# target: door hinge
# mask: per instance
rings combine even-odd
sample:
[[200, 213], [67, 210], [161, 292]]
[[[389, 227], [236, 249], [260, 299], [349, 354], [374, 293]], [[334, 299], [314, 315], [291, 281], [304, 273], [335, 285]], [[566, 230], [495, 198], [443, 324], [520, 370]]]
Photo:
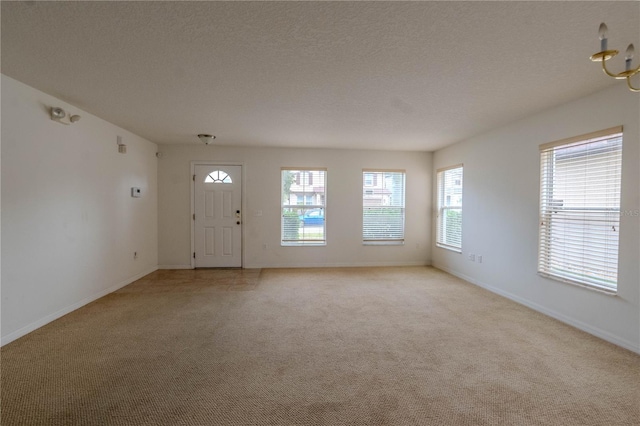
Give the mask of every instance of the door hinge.
[[193, 256], [194, 260], [196, 258], [196, 254], [194, 251]]
[[194, 183], [195, 181], [196, 175], [194, 173], [193, 178]]
[[195, 220], [195, 212], [193, 215], [193, 220]]

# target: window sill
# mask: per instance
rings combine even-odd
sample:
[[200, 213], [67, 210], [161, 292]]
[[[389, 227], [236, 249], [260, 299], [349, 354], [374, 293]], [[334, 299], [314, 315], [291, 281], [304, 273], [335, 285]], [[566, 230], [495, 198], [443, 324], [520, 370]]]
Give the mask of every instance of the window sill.
[[461, 248], [458, 248], [450, 246], [440, 244], [436, 243], [436, 247], [444, 249], [450, 251], [460, 254], [462, 253], [462, 252]]
[[616, 290], [589, 284], [579, 282], [559, 277], [549, 273], [538, 272], [538, 275], [544, 278], [582, 288], [609, 296], [617, 296], [617, 288]]
[[326, 246], [326, 242], [322, 240], [322, 242], [285, 242], [281, 242], [281, 247], [313, 247]]
[[363, 241], [362, 245], [367, 246], [402, 246], [405, 244], [404, 241]]

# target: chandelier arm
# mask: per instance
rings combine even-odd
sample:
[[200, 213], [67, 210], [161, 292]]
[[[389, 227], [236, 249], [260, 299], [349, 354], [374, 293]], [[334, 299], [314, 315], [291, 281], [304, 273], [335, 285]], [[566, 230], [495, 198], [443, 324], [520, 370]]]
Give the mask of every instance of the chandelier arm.
[[606, 60], [602, 60], [602, 67], [605, 74], [609, 76], [614, 78], [619, 79], [625, 78], [626, 77], [620, 74], [614, 74], [609, 71], [606, 67]]
[[634, 92], [640, 92], [640, 87], [638, 88], [633, 87], [631, 83], [631, 76], [629, 76], [625, 79], [627, 80], [627, 84], [630, 90]]

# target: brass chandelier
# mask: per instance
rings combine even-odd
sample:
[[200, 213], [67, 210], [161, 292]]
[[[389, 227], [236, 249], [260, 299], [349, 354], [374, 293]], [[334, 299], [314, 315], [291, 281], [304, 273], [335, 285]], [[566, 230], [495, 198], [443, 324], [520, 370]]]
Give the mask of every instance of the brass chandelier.
[[631, 66], [634, 53], [634, 45], [630, 43], [625, 52], [625, 71], [615, 74], [609, 71], [606, 66], [606, 61], [617, 55], [620, 51], [616, 50], [608, 50], [607, 41], [607, 27], [605, 23], [601, 23], [599, 29], [599, 38], [601, 42], [601, 51], [590, 56], [590, 59], [595, 62], [602, 62], [602, 67], [605, 74], [616, 79], [626, 79], [629, 89], [634, 92], [640, 92], [640, 87], [634, 87], [631, 83], [631, 77], [640, 73], [640, 66], [633, 68]]

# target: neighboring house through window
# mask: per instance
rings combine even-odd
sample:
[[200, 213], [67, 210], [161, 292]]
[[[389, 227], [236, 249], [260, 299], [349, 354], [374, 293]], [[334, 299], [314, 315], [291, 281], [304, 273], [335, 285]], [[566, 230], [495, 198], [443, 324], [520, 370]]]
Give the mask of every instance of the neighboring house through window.
[[463, 165], [457, 165], [450, 167], [438, 170], [437, 175], [437, 203], [438, 207], [437, 220], [437, 235], [436, 246], [459, 252], [462, 252], [462, 205], [463, 183]]
[[363, 170], [363, 244], [404, 244], [405, 205], [405, 170]]
[[286, 245], [321, 245], [326, 243], [326, 223], [325, 219], [326, 207], [326, 169], [297, 169], [283, 168], [281, 172], [282, 208], [281, 233], [281, 244]]
[[540, 275], [562, 281], [586, 286], [609, 292], [617, 292], [617, 273], [620, 226], [620, 198], [622, 143], [622, 126], [601, 131], [540, 146], [541, 176], [538, 271]]

